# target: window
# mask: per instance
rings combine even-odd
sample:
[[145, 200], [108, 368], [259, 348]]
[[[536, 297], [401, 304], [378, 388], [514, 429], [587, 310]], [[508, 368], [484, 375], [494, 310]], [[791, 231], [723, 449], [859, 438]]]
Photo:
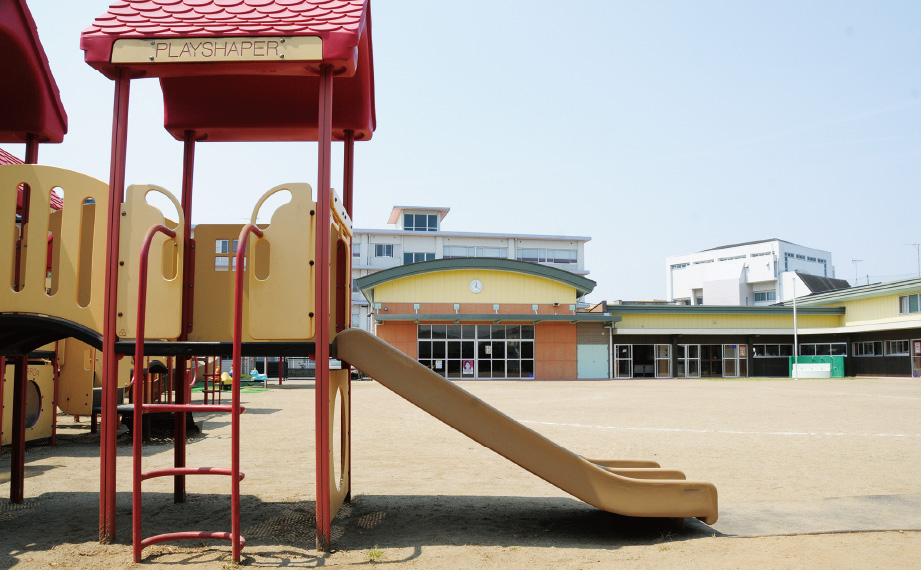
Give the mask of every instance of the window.
[[236, 260], [235, 256], [237, 251], [238, 239], [232, 240], [215, 240], [215, 248], [214, 271], [227, 271], [236, 269]]
[[800, 356], [847, 356], [847, 352], [846, 343], [810, 343], [808, 344], [800, 344], [799, 351]]
[[438, 230], [438, 219], [436, 214], [404, 214], [403, 219], [403, 229], [406, 231], [419, 231], [424, 232], [429, 231], [433, 232]]
[[752, 346], [753, 357], [758, 358], [769, 358], [782, 357], [784, 358], [793, 356], [793, 349], [792, 344], [757, 344]]
[[495, 258], [508, 258], [508, 247], [491, 247], [469, 246], [444, 246], [443, 251], [443, 258], [450, 258], [486, 257]]
[[680, 264], [673, 264], [671, 267], [672, 270], [678, 270], [683, 269], [689, 266], [689, 264], [687, 263], [682, 263]]
[[882, 341], [868, 341], [866, 342], [856, 342], [853, 344], [854, 352], [854, 356], [862, 357], [871, 356], [883, 356], [882, 347]]
[[776, 291], [768, 291], [766, 292], [754, 292], [754, 298], [755, 302], [776, 301]]
[[899, 296], [899, 313], [902, 314], [916, 313], [921, 312], [921, 294], [912, 294], [908, 295]]
[[534, 325], [469, 325], [419, 324], [417, 328], [417, 342], [419, 363], [450, 379], [534, 378]]
[[726, 261], [740, 259], [744, 259], [746, 255], [736, 255], [738, 256], [733, 256], [721, 258], [719, 258], [719, 261]]
[[886, 354], [893, 356], [905, 356], [909, 355], [909, 340], [892, 340], [887, 342], [887, 347]]
[[424, 261], [433, 260], [435, 259], [435, 253], [409, 252], [404, 252], [403, 257], [403, 263], [407, 264]]
[[750, 257], [753, 257], [766, 256], [771, 254], [771, 252], [757, 252], [759, 253], [754, 253], [750, 254]]
[[393, 257], [393, 244], [374, 244], [375, 252], [375, 257]]
[[814, 257], [806, 257], [807, 261], [814, 262], [815, 262], [818, 260]]
[[800, 254], [796, 254], [795, 257], [796, 259], [800, 259], [802, 260], [807, 258], [804, 255]]
[[694, 264], [697, 265], [702, 264], [713, 263], [714, 261], [713, 259], [709, 259], [707, 260], [695, 261]]
[[360, 257], [361, 246], [360, 242], [359, 244], [353, 244], [352, 249], [352, 256], [355, 257]]
[[517, 251], [517, 259], [523, 261], [541, 263], [576, 264], [578, 261], [578, 254], [577, 250], [534, 248], [522, 248]]

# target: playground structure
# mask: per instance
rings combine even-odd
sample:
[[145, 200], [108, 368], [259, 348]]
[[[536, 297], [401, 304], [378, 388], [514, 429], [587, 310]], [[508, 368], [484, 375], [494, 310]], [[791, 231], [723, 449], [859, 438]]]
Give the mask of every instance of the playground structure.
[[[240, 381], [242, 356], [308, 356], [316, 360], [316, 471], [317, 549], [329, 550], [331, 521], [350, 494], [350, 366], [354, 366], [439, 419], [569, 493], [601, 509], [632, 516], [697, 517], [711, 524], [717, 517], [716, 489], [707, 483], [685, 481], [683, 474], [644, 460], [587, 460], [564, 449], [488, 406], [376, 338], [349, 328], [354, 141], [370, 139], [375, 127], [371, 23], [368, 0], [239, 1], [234, 12], [223, 3], [131, 0], [117, 3], [82, 33], [86, 62], [115, 82], [111, 167], [108, 184], [69, 170], [36, 165], [38, 142], [60, 142], [66, 129], [38, 125], [0, 131], [0, 141], [25, 139], [28, 164], [0, 167], [0, 222], [6, 229], [0, 251], [0, 270], [10, 276], [10, 287], [0, 287], [0, 354], [14, 359], [13, 501], [22, 501], [26, 379], [30, 355], [66, 359], [57, 385], [60, 399], [51, 405], [88, 414], [86, 397], [98, 381], [101, 389], [100, 468], [100, 541], [109, 542], [115, 538], [115, 451], [119, 388], [128, 388], [127, 367], [156, 355], [181, 373], [165, 403], [154, 403], [144, 366], [134, 366], [133, 537], [136, 562], [146, 546], [169, 540], [211, 538], [230, 540], [236, 562], [246, 542], [240, 533]], [[317, 141], [317, 190], [302, 182], [275, 186], [256, 200], [248, 224], [198, 224], [192, 233], [192, 200], [195, 147], [201, 141]], [[150, 184], [125, 186], [129, 92], [133, 78], [158, 78], [164, 95], [166, 130], [184, 145], [182, 186], [178, 199], [167, 189]], [[231, 479], [231, 531], [184, 531], [142, 538], [142, 481], [172, 476], [176, 503], [185, 501], [186, 476], [219, 475]], [[186, 413], [224, 411], [232, 416], [230, 467], [186, 466], [185, 433]], [[191, 404], [188, 377], [199, 359], [233, 357], [232, 403]], [[140, 423], [145, 413], [175, 413], [175, 455], [171, 466], [143, 470]], [[28, 68], [47, 88], [3, 97], [36, 97], [51, 108], [61, 104], [39, 47]], [[331, 186], [331, 147], [341, 141], [345, 157], [341, 200]], [[24, 0], [0, 0], [0, 10], [20, 10], [23, 33], [36, 35]], [[277, 195], [289, 198], [273, 212], [269, 224], [256, 224], [262, 207]], [[220, 368], [205, 366], [207, 388], [220, 390]], [[160, 194], [173, 208], [165, 213], [149, 203], [149, 194]], [[28, 255], [27, 245], [48, 243], [48, 255]], [[342, 360], [342, 370], [330, 370], [330, 357]], [[338, 430], [338, 457], [330, 440]], [[3, 60], [21, 56], [12, 49]], [[48, 207], [58, 197], [61, 208]], [[340, 425], [331, 424], [338, 410]]]

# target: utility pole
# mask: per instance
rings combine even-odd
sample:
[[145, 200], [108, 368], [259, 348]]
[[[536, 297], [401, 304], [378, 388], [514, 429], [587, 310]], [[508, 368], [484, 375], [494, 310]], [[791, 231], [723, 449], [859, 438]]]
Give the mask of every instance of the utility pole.
[[858, 284], [859, 277], [858, 266], [857, 264], [863, 262], [863, 260], [861, 259], [852, 259], [852, 263], [854, 264], [855, 268], [855, 281], [854, 286], [857, 286]]
[[921, 243], [911, 243], [907, 245], [915, 247], [917, 255], [918, 265], [918, 277], [921, 277]]

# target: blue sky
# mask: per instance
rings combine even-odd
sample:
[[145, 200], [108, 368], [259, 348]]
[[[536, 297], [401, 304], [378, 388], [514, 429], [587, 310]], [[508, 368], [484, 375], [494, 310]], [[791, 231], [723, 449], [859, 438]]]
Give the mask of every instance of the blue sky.
[[[831, 251], [838, 277], [854, 281], [856, 258], [861, 280], [881, 281], [918, 274], [915, 243], [921, 242], [921, 1], [771, 1], [608, 1], [470, 0], [455, 3], [376, 0], [372, 6], [378, 128], [372, 141], [357, 144], [355, 225], [361, 228], [383, 228], [393, 205], [449, 206], [445, 230], [588, 235], [587, 266], [598, 285], [590, 301], [665, 297], [665, 256], [772, 237]], [[77, 170], [107, 181], [113, 84], [83, 62], [79, 32], [108, 7], [107, 0], [31, 0], [31, 8], [69, 115], [70, 131], [63, 144], [42, 146], [40, 162]], [[284, 181], [316, 182], [315, 145], [307, 143], [236, 144], [218, 143], [197, 145], [194, 222], [241, 222], [264, 191]], [[156, 80], [132, 82], [127, 182], [158, 184], [179, 193], [182, 146], [162, 129], [162, 100]], [[335, 150], [334, 168], [341, 173], [340, 149]], [[21, 145], [4, 146], [22, 157]]]

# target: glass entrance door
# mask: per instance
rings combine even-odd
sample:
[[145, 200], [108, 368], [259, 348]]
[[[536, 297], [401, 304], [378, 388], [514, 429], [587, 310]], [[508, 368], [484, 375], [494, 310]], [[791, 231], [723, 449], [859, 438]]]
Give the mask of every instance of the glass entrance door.
[[683, 378], [698, 378], [701, 376], [700, 357], [700, 345], [678, 345], [677, 349], [676, 362], [677, 368], [676, 377]]
[[912, 376], [915, 377], [921, 377], [921, 339], [913, 339], [911, 342]]
[[665, 344], [655, 345], [655, 378], [667, 378], [671, 377], [671, 345]]
[[742, 345], [726, 344], [722, 346], [723, 357], [722, 361], [723, 367], [723, 377], [730, 378], [747, 377], [747, 345]]
[[614, 345], [614, 378], [633, 378], [633, 356], [632, 345]]

